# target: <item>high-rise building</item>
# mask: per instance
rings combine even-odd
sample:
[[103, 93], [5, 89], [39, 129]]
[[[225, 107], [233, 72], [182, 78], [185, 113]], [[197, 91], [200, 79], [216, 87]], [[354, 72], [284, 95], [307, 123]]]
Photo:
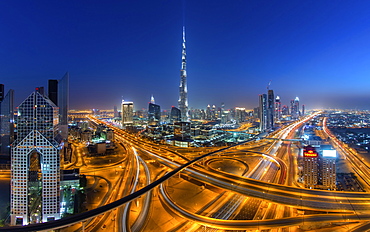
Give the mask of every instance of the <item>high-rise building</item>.
[[291, 100], [291, 115], [292, 119], [298, 119], [300, 115], [299, 106], [299, 98], [297, 97], [293, 100]]
[[321, 147], [322, 157], [320, 166], [321, 176], [321, 182], [324, 189], [331, 190], [336, 190], [336, 161], [337, 155], [336, 150], [332, 149], [330, 145], [324, 145]]
[[0, 101], [0, 153], [1, 155], [5, 155], [8, 160], [10, 157], [10, 146], [12, 143], [14, 139], [14, 90], [10, 89], [6, 95], [2, 99], [2, 101]]
[[275, 116], [274, 114], [275, 121], [280, 121], [281, 117], [282, 110], [281, 105], [281, 101], [279, 96], [276, 96], [275, 103]]
[[246, 114], [246, 109], [241, 107], [235, 107], [234, 110], [234, 114], [235, 112], [234, 118], [237, 123], [241, 123], [245, 121], [246, 121], [247, 113]]
[[119, 113], [116, 105], [114, 107], [114, 118], [115, 118], [119, 117]]
[[123, 99], [122, 104], [122, 126], [132, 125], [133, 123], [134, 105], [132, 101], [124, 101]]
[[289, 113], [289, 107], [286, 105], [284, 105], [282, 106], [281, 115], [289, 115], [290, 111]]
[[44, 87], [36, 87], [35, 90], [37, 92], [44, 96], [45, 96], [45, 92]]
[[191, 141], [191, 129], [190, 122], [175, 122], [174, 125], [174, 144], [175, 146], [184, 147], [189, 147]]
[[274, 126], [274, 121], [275, 103], [275, 99], [273, 90], [269, 89], [271, 90], [268, 90], [267, 99], [267, 129], [272, 129]]
[[211, 107], [208, 103], [206, 110], [205, 114], [206, 112], [206, 118], [207, 120], [211, 120], [212, 116], [211, 111]]
[[300, 116], [299, 99], [297, 96], [294, 101], [294, 108], [296, 112], [295, 112], [298, 117]]
[[67, 72], [58, 82], [58, 102], [57, 106], [59, 107], [60, 123], [59, 127], [61, 136], [65, 140], [67, 140], [68, 134], [68, 120], [69, 100], [69, 73]]
[[4, 94], [4, 84], [0, 84], [0, 102], [3, 100], [4, 96], [5, 92]]
[[17, 127], [18, 136], [12, 147], [11, 154], [11, 225], [25, 225], [31, 223], [45, 222], [60, 218], [60, 202], [59, 198], [60, 190], [60, 159], [58, 143], [55, 139], [58, 134], [58, 126], [59, 120], [57, 107], [54, 103], [37, 91], [35, 91], [28, 96], [18, 107]]
[[293, 119], [295, 111], [294, 106], [294, 102], [293, 98], [290, 102], [290, 114]]
[[160, 106], [156, 104], [150, 102], [148, 108], [148, 120], [149, 124], [158, 124], [160, 123], [161, 115]]
[[185, 36], [185, 27], [183, 27], [183, 33], [182, 52], [182, 63], [180, 73], [180, 81], [179, 92], [180, 94], [178, 102], [178, 106], [181, 112], [181, 120], [184, 121], [189, 121], [188, 105], [187, 90], [187, 82], [186, 63], [186, 55]]
[[303, 175], [304, 183], [306, 188], [316, 188], [318, 184], [319, 176], [319, 162], [318, 164], [319, 159], [317, 151], [313, 147], [309, 146], [305, 146], [303, 152]]
[[[68, 121], [69, 99], [69, 74], [68, 72], [59, 80], [51, 80], [53, 79], [48, 80], [48, 97], [55, 105], [59, 107], [59, 113], [60, 121], [59, 119], [60, 125], [59, 123], [60, 134], [62, 138], [66, 141], [67, 141], [68, 135]], [[42, 89], [40, 93], [44, 91], [42, 86]]]
[[50, 79], [48, 81], [48, 97], [54, 104], [58, 106], [58, 80]]
[[259, 97], [259, 111], [260, 127], [260, 131], [263, 132], [267, 129], [267, 95], [265, 94], [260, 94]]
[[181, 121], [181, 111], [177, 108], [173, 106], [172, 106], [170, 114], [170, 122], [172, 123]]
[[228, 119], [227, 118], [228, 114], [226, 110], [225, 112], [225, 105], [222, 101], [220, 111], [219, 116], [220, 114], [221, 122], [222, 124], [226, 124]]

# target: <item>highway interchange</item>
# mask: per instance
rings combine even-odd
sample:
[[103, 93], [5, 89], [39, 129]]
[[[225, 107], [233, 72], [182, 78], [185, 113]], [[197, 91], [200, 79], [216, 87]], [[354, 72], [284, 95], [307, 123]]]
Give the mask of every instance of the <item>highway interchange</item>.
[[[88, 175], [90, 187], [93, 191], [98, 189], [91, 205], [91, 210], [78, 215], [52, 222], [45, 223], [44, 227], [33, 225], [22, 227], [12, 227], [12, 231], [29, 231], [54, 228], [59, 228], [63, 231], [204, 231], [231, 230], [249, 230], [294, 231], [298, 228], [306, 228], [333, 223], [341, 224], [350, 228], [351, 222], [358, 222], [354, 230], [365, 229], [370, 219], [370, 194], [366, 192], [345, 192], [304, 189], [298, 181], [297, 158], [299, 151], [298, 142], [286, 140], [294, 138], [299, 128], [316, 115], [312, 115], [299, 121], [292, 123], [268, 135], [270, 139], [258, 138], [229, 147], [219, 148], [178, 148], [153, 143], [117, 128], [104, 121], [92, 117], [88, 119], [97, 124], [103, 123], [115, 129], [116, 142], [122, 149], [122, 153], [113, 160], [91, 163], [91, 158], [87, 158], [81, 144], [73, 143], [74, 149], [72, 163], [65, 168], [80, 168], [81, 173]], [[342, 145], [324, 126], [324, 132], [332, 139], [340, 154], [350, 161], [353, 168], [361, 177], [367, 188], [370, 175], [367, 164], [355, 152]], [[192, 196], [191, 200], [186, 198]]]

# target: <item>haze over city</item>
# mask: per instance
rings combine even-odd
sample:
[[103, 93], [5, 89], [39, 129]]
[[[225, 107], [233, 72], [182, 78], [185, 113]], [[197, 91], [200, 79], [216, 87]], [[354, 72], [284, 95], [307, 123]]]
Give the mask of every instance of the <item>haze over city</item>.
[[329, 1], [201, 1], [149, 1], [111, 2], [92, 1], [86, 2], [66, 1], [58, 2], [0, 1], [0, 28], [1, 34], [0, 79], [7, 89], [15, 89], [15, 105], [19, 105], [37, 86], [47, 86], [47, 79], [60, 79], [67, 70], [70, 74], [70, 109], [87, 109], [92, 108], [111, 109], [115, 105], [119, 106], [121, 99], [134, 101], [136, 109], [146, 108], [152, 94], [162, 109], [168, 109], [173, 105], [177, 106], [181, 56], [182, 26], [186, 28], [188, 87], [189, 107], [204, 108], [209, 104], [219, 105], [224, 101], [226, 109], [237, 106], [251, 108], [258, 106], [258, 94], [265, 93], [270, 79], [271, 86], [284, 104], [298, 96], [308, 109], [317, 107], [336, 108], [369, 109], [369, 47], [370, 35], [368, 10], [370, 6], [369, 2]]

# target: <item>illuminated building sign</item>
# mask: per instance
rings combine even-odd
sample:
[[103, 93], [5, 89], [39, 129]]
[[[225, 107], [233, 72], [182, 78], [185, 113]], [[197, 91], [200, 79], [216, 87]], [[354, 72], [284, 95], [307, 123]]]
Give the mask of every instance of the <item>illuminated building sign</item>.
[[305, 150], [303, 154], [304, 154], [304, 157], [317, 157], [318, 155], [315, 151], [311, 150]]

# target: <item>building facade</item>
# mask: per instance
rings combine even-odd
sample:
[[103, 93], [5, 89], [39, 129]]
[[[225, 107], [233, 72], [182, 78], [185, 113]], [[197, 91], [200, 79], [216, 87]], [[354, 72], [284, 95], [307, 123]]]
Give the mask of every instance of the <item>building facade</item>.
[[181, 112], [178, 108], [174, 107], [171, 108], [170, 117], [170, 122], [172, 123], [181, 121]]
[[319, 182], [319, 159], [318, 154], [314, 148], [309, 146], [308, 146], [304, 148], [303, 153], [303, 176], [304, 184], [306, 188], [315, 188], [318, 186]]
[[189, 147], [192, 140], [191, 139], [191, 127], [190, 122], [175, 122], [174, 125], [174, 143], [173, 145], [181, 147]]
[[269, 89], [271, 90], [268, 90], [267, 101], [267, 129], [272, 129], [274, 126], [274, 121], [275, 103], [275, 99], [273, 90]]
[[279, 96], [276, 96], [275, 103], [275, 116], [274, 114], [275, 121], [280, 121], [281, 119], [282, 108], [281, 107], [281, 101]]
[[259, 95], [259, 113], [260, 127], [259, 127], [261, 132], [265, 131], [267, 128], [267, 96], [266, 94], [263, 94]]
[[34, 223], [46, 222], [60, 218], [60, 202], [59, 198], [60, 180], [60, 157], [58, 144], [55, 139], [58, 134], [59, 119], [58, 114], [59, 109], [55, 104], [38, 92], [36, 90], [19, 105], [18, 110], [17, 126], [18, 136], [12, 148], [11, 153], [11, 225], [24, 225]]
[[148, 123], [151, 124], [159, 124], [160, 122], [161, 117], [161, 113], [160, 106], [151, 102], [150, 101], [148, 108]]
[[122, 104], [122, 126], [132, 125], [133, 124], [134, 106], [133, 102], [131, 101], [124, 101], [123, 99]]
[[321, 177], [322, 187], [327, 190], [336, 190], [336, 159], [337, 157], [336, 150], [331, 149], [327, 149], [323, 148], [322, 151], [321, 172]]

